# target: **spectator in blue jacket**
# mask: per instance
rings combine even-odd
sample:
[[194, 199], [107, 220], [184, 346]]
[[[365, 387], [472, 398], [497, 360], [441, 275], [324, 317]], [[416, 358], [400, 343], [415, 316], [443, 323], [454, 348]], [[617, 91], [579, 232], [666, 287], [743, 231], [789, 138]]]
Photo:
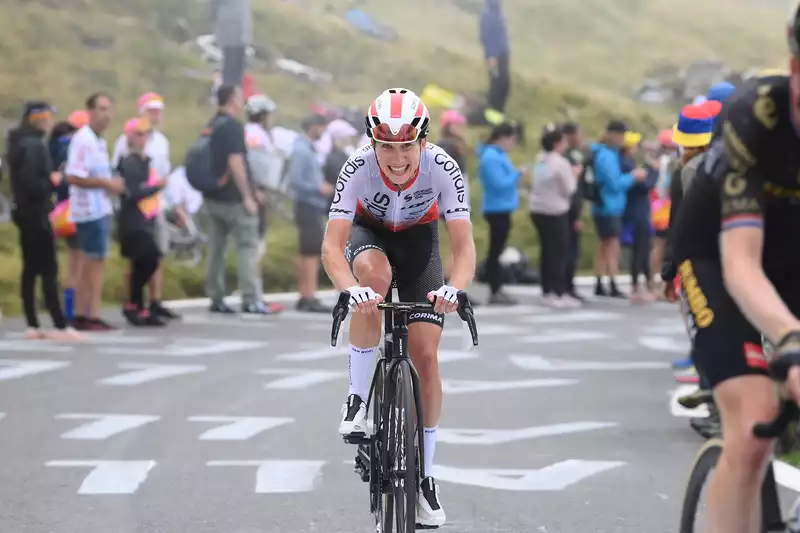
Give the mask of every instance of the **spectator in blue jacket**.
[[507, 154], [515, 145], [517, 140], [515, 127], [504, 122], [493, 129], [486, 144], [478, 146], [479, 162], [479, 175], [483, 190], [482, 203], [482, 212], [490, 228], [490, 238], [489, 249], [486, 261], [486, 271], [491, 293], [489, 303], [499, 305], [512, 305], [517, 301], [502, 291], [503, 275], [499, 262], [500, 256], [505, 248], [510, 230], [512, 213], [519, 207], [518, 183], [521, 177], [528, 174], [529, 170], [521, 170], [515, 167]]
[[503, 114], [510, 90], [510, 71], [509, 64], [510, 48], [506, 21], [501, 8], [501, 0], [486, 0], [481, 18], [480, 29], [480, 35], [489, 74], [490, 84], [488, 99], [488, 105]]
[[[623, 218], [624, 225], [629, 229], [632, 235], [631, 265], [632, 289], [632, 301], [643, 303], [653, 301], [655, 295], [651, 292], [652, 286], [652, 274], [649, 260], [651, 244], [651, 207], [650, 192], [655, 186], [659, 177], [658, 165], [651, 158], [646, 156], [648, 162], [646, 166], [647, 176], [643, 182], [634, 184], [627, 192], [627, 200]], [[641, 134], [627, 131], [624, 138], [624, 144], [621, 153], [621, 168], [624, 173], [633, 171], [637, 166], [635, 158], [641, 141]], [[640, 274], [644, 275], [646, 282], [646, 288], [642, 289], [639, 283]]]
[[[595, 295], [622, 298], [627, 297], [616, 286], [614, 276], [618, 273], [620, 257], [620, 237], [622, 229], [622, 216], [625, 210], [628, 190], [635, 184], [645, 180], [647, 173], [644, 169], [638, 168], [628, 173], [623, 173], [621, 166], [620, 150], [624, 143], [624, 137], [629, 128], [620, 120], [613, 120], [608, 124], [603, 140], [590, 146], [594, 156], [593, 166], [594, 183], [600, 198], [592, 207], [592, 213], [600, 241], [595, 258], [595, 272], [597, 277]], [[609, 277], [611, 290], [607, 292], [601, 281], [604, 275]]]

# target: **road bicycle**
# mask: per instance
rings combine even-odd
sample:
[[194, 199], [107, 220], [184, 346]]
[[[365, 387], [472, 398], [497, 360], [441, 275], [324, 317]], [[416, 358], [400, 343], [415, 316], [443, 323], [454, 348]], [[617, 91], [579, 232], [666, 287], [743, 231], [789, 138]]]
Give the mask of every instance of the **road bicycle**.
[[[391, 302], [391, 290], [387, 301], [377, 305], [384, 313], [384, 346], [378, 350], [377, 361], [367, 401], [367, 413], [372, 407], [372, 420], [367, 422], [368, 432], [343, 436], [345, 442], [358, 445], [354, 469], [363, 481], [369, 483], [370, 511], [375, 517], [375, 533], [391, 533], [395, 524], [397, 533], [413, 533], [418, 526], [416, 522], [416, 506], [420, 480], [426, 477], [421, 459], [424, 455], [424, 440], [418, 424], [422, 417], [418, 375], [408, 354], [408, 318], [415, 313], [432, 313], [435, 305], [429, 302], [419, 303]], [[474, 347], [478, 345], [478, 336], [472, 307], [465, 292], [458, 291], [458, 315], [468, 325]], [[350, 293], [343, 290], [333, 311], [332, 346], [336, 346], [340, 327], [348, 312], [350, 303]]]
[[[706, 442], [697, 455], [692, 467], [683, 503], [679, 533], [704, 533], [704, 529], [696, 524], [701, 501], [702, 490], [716, 465], [722, 452], [723, 442], [721, 438], [712, 438]], [[762, 522], [761, 531], [765, 533], [770, 532], [800, 533], [800, 525], [797, 514], [800, 507], [800, 497], [796, 500], [787, 520], [783, 519], [773, 464], [770, 460], [761, 490]], [[753, 433], [756, 437], [764, 439], [779, 438], [800, 415], [800, 410], [794, 401], [783, 401], [776, 418], [767, 423], [756, 424], [753, 429]], [[778, 358], [770, 363], [769, 375], [777, 382], [785, 381], [788, 371], [792, 364], [788, 359]], [[710, 394], [705, 397], [706, 403], [714, 400]]]

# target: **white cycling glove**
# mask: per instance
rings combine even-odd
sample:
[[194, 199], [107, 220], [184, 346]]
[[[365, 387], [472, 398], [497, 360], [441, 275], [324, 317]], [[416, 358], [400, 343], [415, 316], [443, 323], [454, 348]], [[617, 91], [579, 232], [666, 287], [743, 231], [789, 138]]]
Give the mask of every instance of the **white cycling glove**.
[[379, 295], [369, 287], [354, 286], [345, 290], [350, 294], [350, 307], [352, 311], [358, 304], [368, 302], [366, 301], [378, 299]]
[[458, 290], [452, 286], [444, 285], [432, 293], [433, 296], [443, 299], [451, 303], [457, 303], [457, 296]]

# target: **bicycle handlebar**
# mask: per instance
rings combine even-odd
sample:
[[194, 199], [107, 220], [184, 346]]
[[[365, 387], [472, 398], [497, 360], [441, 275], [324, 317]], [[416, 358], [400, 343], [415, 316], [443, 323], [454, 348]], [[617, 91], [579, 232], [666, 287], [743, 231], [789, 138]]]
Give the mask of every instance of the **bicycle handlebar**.
[[[349, 311], [351, 294], [347, 291], [342, 291], [332, 312], [333, 322], [331, 337], [331, 346], [336, 347], [340, 328]], [[472, 339], [473, 345], [478, 347], [478, 335], [475, 321], [473, 308], [465, 291], [458, 291], [457, 296], [458, 305], [457, 312], [462, 321], [467, 323]], [[405, 312], [422, 311], [433, 311], [435, 303], [425, 302], [416, 303], [398, 302], [389, 302], [378, 304], [378, 308], [382, 310], [396, 310]]]
[[[800, 417], [800, 409], [794, 400], [783, 400], [781, 404], [779, 411], [775, 418], [769, 422], [756, 424], [753, 429], [753, 433], [756, 437], [764, 439], [770, 439], [779, 437], [786, 429], [790, 423]], [[777, 382], [784, 382], [787, 378], [790, 369], [794, 366], [800, 365], [800, 353], [793, 352], [785, 354], [770, 362], [768, 372], [770, 377]]]

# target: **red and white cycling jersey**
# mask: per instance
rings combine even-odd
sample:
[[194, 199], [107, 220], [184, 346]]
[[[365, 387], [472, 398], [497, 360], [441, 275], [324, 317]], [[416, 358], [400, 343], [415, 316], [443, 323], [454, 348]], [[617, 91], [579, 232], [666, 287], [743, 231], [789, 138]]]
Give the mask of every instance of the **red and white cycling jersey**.
[[446, 221], [461, 219], [470, 220], [468, 192], [463, 174], [454, 160], [439, 146], [428, 142], [422, 152], [418, 172], [407, 184], [400, 186], [393, 184], [382, 172], [371, 144], [358, 149], [343, 166], [336, 183], [334, 199], [329, 212], [329, 220], [343, 219], [352, 221], [356, 215], [373, 219], [391, 231], [399, 231], [415, 225], [430, 223], [438, 219], [441, 208]]

